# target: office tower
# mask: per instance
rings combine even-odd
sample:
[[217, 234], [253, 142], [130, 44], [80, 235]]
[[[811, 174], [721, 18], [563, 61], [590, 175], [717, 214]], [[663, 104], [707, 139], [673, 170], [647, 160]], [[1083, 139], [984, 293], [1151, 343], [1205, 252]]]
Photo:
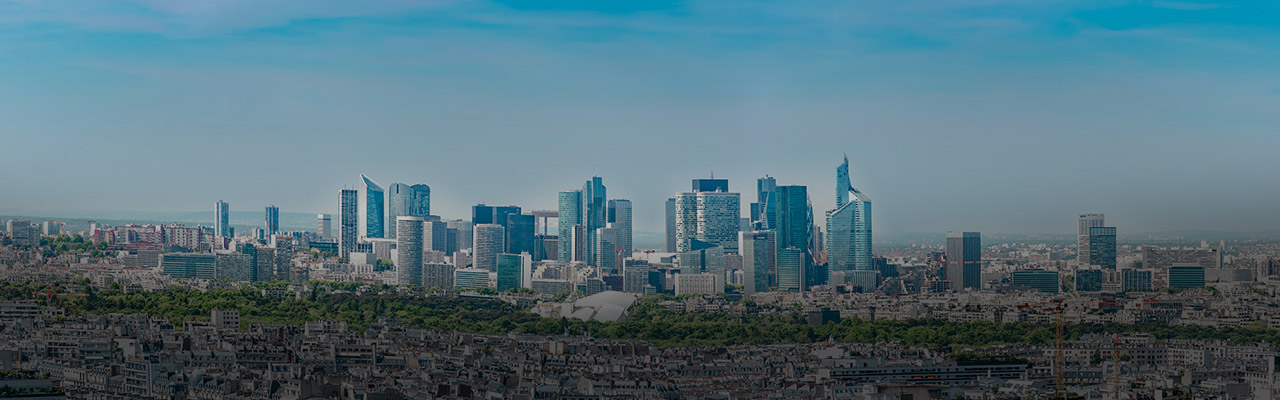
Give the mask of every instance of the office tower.
[[45, 221], [42, 225], [43, 230], [43, 234], [47, 236], [57, 236], [63, 234], [64, 224], [60, 222], [56, 221]]
[[632, 204], [630, 200], [622, 199], [608, 200], [607, 226], [611, 228], [617, 229], [618, 240], [617, 244], [621, 252], [621, 258], [629, 258], [633, 250], [632, 211]]
[[1121, 289], [1126, 292], [1131, 291], [1148, 291], [1152, 290], [1152, 273], [1148, 270], [1126, 269], [1121, 271]]
[[535, 251], [535, 239], [534, 241], [536, 219], [534, 215], [514, 213], [515, 214], [505, 214], [504, 227], [506, 235], [505, 242], [505, 253], [516, 254], [526, 253], [533, 254]]
[[751, 219], [754, 229], [760, 230], [775, 229], [778, 203], [776, 179], [768, 176], [757, 179], [757, 202], [751, 204], [750, 209]]
[[489, 271], [494, 271], [496, 266], [496, 255], [502, 253], [504, 248], [505, 230], [502, 225], [494, 224], [480, 224], [474, 226], [473, 268], [481, 269]]
[[[846, 155], [843, 163], [837, 167], [837, 201], [836, 208], [826, 213], [827, 218], [826, 247], [830, 271], [867, 270], [873, 269], [872, 261], [872, 230], [871, 201], [867, 196], [852, 186], [848, 171], [848, 160]], [[852, 194], [852, 201], [848, 198]]]
[[723, 247], [728, 254], [738, 252], [738, 233], [740, 229], [740, 195], [736, 193], [718, 192], [690, 192], [676, 194], [676, 246], [678, 252], [688, 251], [690, 240], [695, 239], [715, 244]]
[[447, 263], [424, 263], [422, 267], [423, 274], [422, 277], [422, 286], [426, 288], [440, 288], [445, 289], [454, 287], [454, 282], [453, 282], [455, 267]]
[[619, 262], [621, 251], [619, 236], [619, 231], [614, 228], [598, 228], [595, 237], [596, 243], [593, 247], [598, 249], [593, 265], [597, 266], [600, 271], [615, 272], [619, 269]]
[[40, 229], [38, 225], [28, 220], [10, 220], [6, 222], [9, 235], [14, 245], [39, 246], [41, 239]]
[[573, 238], [574, 226], [581, 225], [582, 213], [582, 192], [578, 190], [560, 191], [558, 197], [558, 237], [560, 241], [558, 248], [558, 261], [565, 264], [574, 260]]
[[1105, 218], [1104, 214], [1081, 214], [1078, 218], [1078, 232], [1077, 259], [1080, 266], [1099, 265], [1091, 260], [1090, 228], [1105, 226]]
[[1076, 271], [1075, 278], [1076, 291], [1081, 292], [1097, 292], [1102, 290], [1104, 279], [1104, 272], [1099, 269], [1081, 269]]
[[473, 224], [467, 221], [458, 219], [454, 220], [445, 221], [455, 240], [453, 245], [450, 245], [450, 250], [455, 252], [462, 249], [469, 249], [473, 247], [472, 241], [473, 237]]
[[776, 272], [777, 264], [777, 252], [776, 233], [772, 231], [753, 231], [749, 232], [740, 232], [739, 244], [741, 245], [741, 254], [743, 258], [743, 273], [744, 293], [749, 294], [769, 291], [770, 274]]
[[729, 190], [728, 179], [717, 179], [713, 178], [707, 179], [699, 179], [692, 179], [692, 192], [728, 192]]
[[695, 239], [690, 242], [690, 250], [676, 254], [680, 273], [688, 274], [705, 273], [712, 273], [724, 279], [727, 266], [727, 257], [724, 251], [723, 247], [711, 243], [699, 241]]
[[1108, 270], [1115, 270], [1117, 267], [1117, 231], [1115, 227], [1100, 227], [1090, 227], [1087, 232], [1087, 251], [1081, 254], [1087, 257], [1082, 260], [1082, 265], [1097, 265]]
[[948, 232], [946, 238], [946, 259], [947, 263], [946, 272], [947, 279], [950, 280], [950, 289], [956, 291], [962, 291], [967, 288], [981, 289], [981, 258], [982, 254], [980, 232]]
[[508, 215], [521, 213], [521, 208], [513, 205], [501, 206], [490, 206], [483, 203], [473, 206], [472, 215], [472, 225], [487, 224], [494, 224], [503, 225], [505, 229]]
[[214, 234], [218, 237], [231, 237], [229, 222], [229, 204], [220, 200], [215, 205], [214, 228]]
[[452, 251], [448, 245], [448, 227], [446, 222], [435, 220], [424, 220], [422, 229], [423, 241], [423, 251], [434, 251], [443, 253], [447, 256], [452, 255]]
[[423, 273], [424, 224], [426, 223], [423, 218], [412, 216], [401, 216], [396, 218], [396, 246], [397, 250], [395, 263], [397, 283], [401, 285], [408, 285], [421, 286]]
[[805, 273], [806, 275], [808, 257], [804, 251], [795, 247], [787, 247], [778, 250], [776, 261], [777, 286], [779, 290], [786, 291], [796, 291], [798, 292], [807, 290]]
[[1027, 289], [1036, 290], [1045, 293], [1055, 294], [1059, 292], [1059, 276], [1057, 271], [1049, 271], [1042, 269], [1029, 268], [1012, 272], [1012, 284], [1015, 289]]
[[516, 254], [510, 254], [505, 253], [496, 255], [496, 287], [498, 291], [502, 292], [517, 288], [531, 288], [532, 284], [532, 262], [531, 257], [528, 253]]
[[561, 262], [566, 265], [570, 262], [583, 262], [585, 265], [587, 246], [587, 237], [585, 229], [582, 225], [572, 225], [571, 238], [569, 243], [570, 247], [570, 260], [566, 261]]
[[265, 207], [265, 217], [266, 233], [270, 235], [274, 235], [279, 232], [279, 208], [273, 205]]
[[1205, 277], [1206, 271], [1204, 267], [1196, 264], [1176, 264], [1167, 268], [1167, 274], [1169, 287], [1177, 289], [1197, 288], [1205, 286]]
[[593, 177], [584, 184], [582, 191], [582, 224], [586, 233], [586, 243], [587, 247], [584, 261], [593, 266], [597, 258], [597, 254], [600, 250], [596, 246], [596, 240], [595, 235], [598, 229], [606, 227], [607, 215], [607, 204], [606, 189], [600, 177]]
[[776, 224], [770, 227], [777, 232], [777, 240], [779, 248], [793, 247], [799, 249], [808, 257], [811, 255], [810, 239], [813, 228], [813, 214], [806, 186], [776, 186], [777, 203], [776, 214]]
[[327, 239], [331, 238], [331, 226], [332, 222], [330, 214], [319, 213], [321, 214], [317, 214], [317, 235], [322, 239]]
[[559, 241], [557, 236], [551, 235], [535, 235], [534, 242], [534, 252], [533, 257], [535, 262], [539, 261], [550, 260], [556, 261], [558, 257], [558, 249]]
[[385, 192], [383, 188], [368, 177], [362, 174], [361, 178], [364, 184], [364, 189], [362, 192], [361, 224], [361, 237], [370, 238], [384, 238], [385, 234], [384, 227], [386, 223], [385, 206]]
[[668, 198], [665, 203], [666, 217], [666, 246], [665, 251], [674, 253], [676, 250], [676, 219], [675, 198]]
[[674, 281], [674, 292], [676, 296], [706, 294], [714, 294], [724, 291], [717, 286], [721, 279], [713, 274], [706, 273], [700, 274], [676, 274]]
[[350, 252], [356, 251], [357, 241], [357, 237], [359, 222], [358, 191], [353, 189], [343, 189], [340, 193], [340, 216], [339, 251], [340, 257], [346, 258]]
[[[388, 225], [395, 225], [396, 218], [402, 216], [410, 216], [425, 217], [430, 215], [430, 187], [424, 184], [410, 185], [399, 183], [395, 183], [387, 187], [386, 196], [387, 200], [386, 212]], [[389, 238], [395, 238], [396, 230], [392, 229], [387, 232]]]

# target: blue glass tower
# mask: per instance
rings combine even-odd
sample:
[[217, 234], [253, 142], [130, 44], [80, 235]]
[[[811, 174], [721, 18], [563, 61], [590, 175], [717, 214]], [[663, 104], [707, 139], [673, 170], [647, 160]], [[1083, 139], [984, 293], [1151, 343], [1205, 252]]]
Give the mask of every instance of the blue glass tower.
[[384, 210], [385, 202], [385, 192], [383, 188], [362, 173], [361, 177], [365, 187], [365, 215], [364, 222], [365, 226], [364, 237], [371, 238], [385, 238], [385, 233], [384, 227], [386, 219]]
[[874, 268], [872, 261], [872, 234], [871, 201], [866, 195], [853, 187], [849, 179], [847, 155], [842, 163], [837, 169], [837, 198], [836, 209], [827, 212], [827, 243], [829, 271], [869, 270]]

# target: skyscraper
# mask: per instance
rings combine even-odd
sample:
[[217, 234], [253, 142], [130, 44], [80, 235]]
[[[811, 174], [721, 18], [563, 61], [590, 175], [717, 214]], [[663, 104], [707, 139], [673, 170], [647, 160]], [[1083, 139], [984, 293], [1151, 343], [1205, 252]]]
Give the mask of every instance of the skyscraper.
[[[723, 292], [726, 279], [727, 262], [723, 247], [694, 239], [690, 243], [690, 250], [678, 254], [678, 261], [680, 269], [680, 274], [700, 274], [705, 273], [714, 275], [719, 282], [716, 293]], [[656, 287], [663, 286], [657, 283]], [[627, 263], [632, 262], [628, 259]]]
[[435, 220], [425, 220], [423, 224], [423, 251], [434, 251], [443, 253], [447, 256], [451, 256], [454, 249], [449, 248], [448, 243], [448, 226], [446, 222]]
[[527, 288], [531, 287], [532, 272], [532, 262], [529, 254], [512, 254], [505, 253], [496, 255], [496, 289], [501, 292], [517, 288]]
[[578, 190], [559, 191], [558, 204], [558, 239], [558, 262], [566, 264], [574, 260], [573, 238], [574, 226], [581, 225], [582, 215], [582, 192]]
[[358, 191], [353, 189], [343, 189], [340, 193], [340, 216], [339, 251], [340, 257], [346, 258], [356, 248], [359, 220]]
[[1105, 225], [1105, 218], [1104, 214], [1081, 214], [1078, 218], [1078, 235], [1077, 258], [1080, 266], [1097, 265], [1090, 260], [1090, 244], [1089, 240], [1090, 228], [1097, 227], [1101, 227]]
[[948, 232], [946, 238], [946, 276], [950, 283], [950, 290], [961, 291], [967, 288], [981, 289], [981, 258], [982, 254], [980, 232]]
[[516, 254], [527, 253], [534, 254], [535, 240], [534, 241], [536, 219], [534, 215], [530, 214], [522, 214], [518, 213], [509, 214], [505, 214], [504, 228], [506, 236], [505, 241], [505, 253]]
[[632, 204], [630, 200], [622, 199], [608, 200], [608, 215], [607, 223], [608, 227], [613, 228], [617, 230], [617, 244], [620, 249], [622, 258], [629, 258], [633, 250], [632, 213]]
[[1087, 251], [1081, 254], [1087, 256], [1087, 265], [1097, 265], [1109, 270], [1115, 270], [1117, 267], [1117, 231], [1115, 227], [1091, 227], [1088, 229], [1087, 242], [1088, 246]]
[[806, 274], [808, 258], [805, 251], [795, 247], [787, 247], [778, 250], [776, 261], [776, 276], [778, 290], [803, 292], [807, 289], [806, 282]]
[[[849, 180], [847, 155], [842, 163], [837, 169], [837, 204], [835, 209], [827, 212], [827, 248], [829, 271], [868, 270], [873, 269], [872, 258], [872, 232], [871, 201], [866, 195], [854, 188]], [[849, 202], [849, 195], [854, 197]]]
[[505, 230], [502, 225], [494, 224], [480, 224], [473, 227], [474, 232], [473, 249], [473, 268], [481, 269], [489, 271], [495, 271], [497, 254], [503, 253], [504, 249]]
[[777, 264], [777, 252], [776, 233], [772, 231], [739, 232], [741, 252], [743, 259], [743, 281], [744, 287], [743, 292], [749, 294], [769, 291], [770, 274], [776, 272]]
[[810, 235], [813, 229], [813, 212], [807, 192], [807, 186], [776, 186], [776, 224], [771, 224], [769, 229], [777, 230], [777, 241], [780, 249], [791, 247], [799, 249], [807, 259], [811, 254]]
[[757, 179], [757, 202], [751, 204], [750, 217], [755, 229], [761, 230], [770, 229], [775, 229], [778, 203], [776, 179], [768, 176]]
[[274, 235], [279, 232], [279, 211], [278, 207], [272, 205], [265, 208], [265, 216], [266, 232], [271, 235]]
[[596, 246], [596, 237], [597, 229], [606, 227], [607, 217], [607, 202], [606, 189], [602, 182], [602, 177], [593, 177], [584, 184], [582, 191], [582, 221], [586, 234], [587, 245], [585, 262], [593, 266], [597, 258], [597, 254], [600, 250]]
[[[430, 187], [424, 184], [410, 185], [400, 183], [394, 183], [387, 188], [387, 219], [389, 224], [394, 224], [398, 216], [410, 216], [425, 217], [430, 215]], [[395, 238], [396, 230], [389, 230], [387, 238]]]
[[408, 216], [398, 216], [396, 220], [396, 242], [397, 250], [395, 262], [397, 284], [421, 286], [423, 274], [423, 254], [424, 240], [423, 235], [424, 221], [422, 217]]
[[214, 231], [215, 235], [219, 237], [230, 237], [229, 218], [229, 204], [221, 200], [220, 200], [215, 204]]
[[365, 186], [363, 193], [363, 203], [364, 207], [360, 210], [363, 214], [361, 229], [361, 236], [368, 238], [385, 238], [384, 226], [386, 220], [384, 211], [385, 201], [385, 192], [383, 188], [362, 173], [361, 178]]
[[615, 228], [598, 228], [595, 237], [596, 242], [593, 247], [597, 249], [596, 258], [592, 264], [596, 266], [602, 271], [613, 272], [615, 273], [620, 272], [619, 257], [620, 252], [619, 239], [619, 231]]
[[666, 252], [676, 252], [676, 215], [675, 198], [668, 198], [665, 203], [666, 215]]
[[317, 214], [317, 235], [322, 239], [328, 239], [332, 237], [331, 229], [332, 219], [329, 214], [319, 213], [321, 214]]
[[728, 192], [729, 190], [728, 179], [718, 179], [712, 178], [708, 179], [702, 178], [697, 178], [692, 180], [692, 191], [697, 192], [713, 192], [717, 191], [722, 192]]
[[[676, 244], [677, 252], [689, 251], [689, 240], [696, 239], [724, 247], [726, 253], [738, 253], [738, 234], [740, 226], [740, 195], [735, 193], [716, 191], [678, 193], [675, 199], [676, 217]], [[727, 184], [717, 187], [727, 187]]]

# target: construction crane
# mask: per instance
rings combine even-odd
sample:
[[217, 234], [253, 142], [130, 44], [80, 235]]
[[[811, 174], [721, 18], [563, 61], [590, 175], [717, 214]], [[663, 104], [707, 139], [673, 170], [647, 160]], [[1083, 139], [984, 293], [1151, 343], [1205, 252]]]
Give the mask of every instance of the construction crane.
[[1063, 299], [1053, 300], [1024, 305], [1016, 306], [1019, 308], [1039, 308], [1041, 311], [1053, 313], [1055, 322], [1055, 342], [1053, 372], [1055, 378], [1057, 393], [1061, 394], [1065, 400], [1067, 396], [1065, 389], [1065, 352], [1064, 348], [1065, 338], [1065, 323]]

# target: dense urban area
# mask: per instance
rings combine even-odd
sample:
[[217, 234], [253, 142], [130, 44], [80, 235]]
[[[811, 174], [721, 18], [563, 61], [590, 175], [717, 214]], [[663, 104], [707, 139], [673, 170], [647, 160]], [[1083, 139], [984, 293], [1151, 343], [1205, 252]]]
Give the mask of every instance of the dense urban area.
[[579, 189], [558, 192], [558, 210], [530, 211], [515, 205], [475, 205], [468, 219], [448, 219], [432, 214], [427, 184], [382, 186], [362, 175], [363, 188], [339, 190], [337, 218], [319, 213], [314, 229], [282, 230], [279, 209], [269, 205], [259, 226], [231, 226], [227, 202], [215, 202], [212, 224], [198, 226], [11, 218], [5, 222], [0, 261], [0, 398], [357, 399], [444, 398], [525, 399], [666, 398], [975, 399], [1052, 398], [1125, 399], [1202, 398], [1276, 398], [1280, 333], [1280, 242], [1252, 239], [1189, 242], [1186, 238], [1124, 237], [1099, 214], [1064, 215], [1063, 236], [1005, 238], [988, 244], [978, 232], [948, 232], [930, 240], [872, 245], [871, 200], [850, 183], [847, 159], [836, 168], [837, 207], [816, 216], [806, 186], [780, 185], [770, 176], [756, 181], [756, 200], [746, 207], [724, 179], [694, 179], [691, 189], [667, 200], [665, 247], [634, 248], [630, 200], [608, 198], [602, 178], [592, 177]]

